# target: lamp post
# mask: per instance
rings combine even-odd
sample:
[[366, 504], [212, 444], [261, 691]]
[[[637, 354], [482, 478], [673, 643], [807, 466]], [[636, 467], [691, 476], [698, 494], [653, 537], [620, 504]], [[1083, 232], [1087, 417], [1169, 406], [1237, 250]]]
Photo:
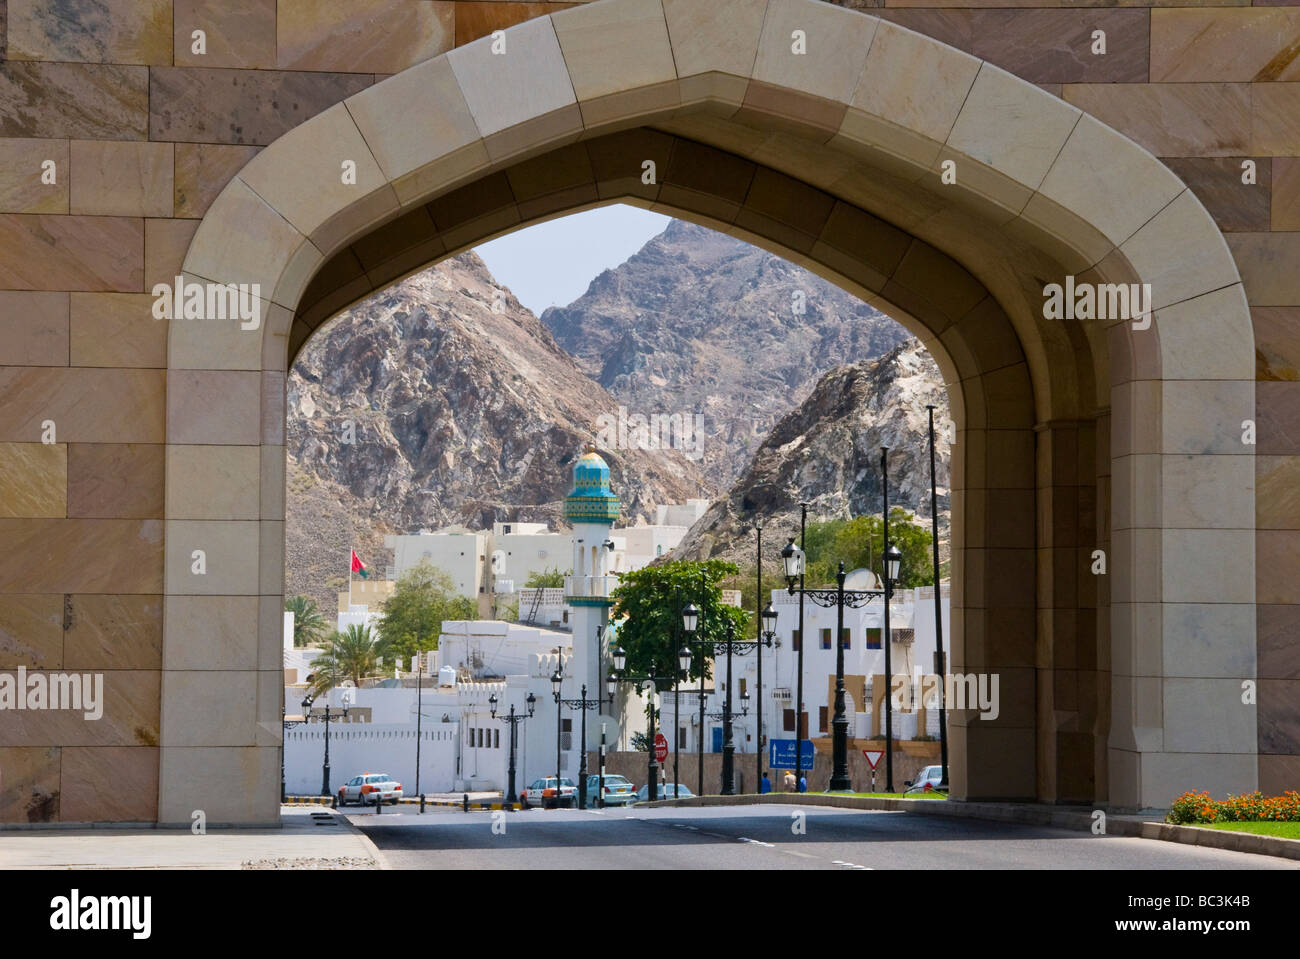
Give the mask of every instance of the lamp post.
[[626, 653], [621, 647], [617, 647], [613, 654], [617, 679], [612, 678], [609, 682], [611, 694], [616, 681], [640, 683], [649, 683], [651, 692], [649, 716], [648, 751], [649, 755], [647, 792], [649, 801], [656, 801], [658, 797], [658, 780], [659, 766], [655, 752], [655, 710], [654, 698], [656, 691], [656, 673], [653, 660], [646, 676], [632, 676], [624, 675], [624, 668], [626, 664]]
[[[735, 637], [735, 622], [728, 616], [725, 639], [719, 640], [694, 639], [698, 624], [698, 611], [691, 605], [683, 613], [688, 642], [693, 641], [694, 645], [714, 649], [725, 645], [727, 666], [726, 694], [721, 715], [723, 722], [722, 775], [721, 795], [735, 795], [734, 762], [734, 746], [731, 703], [732, 699], [732, 656], [749, 652], [759, 647], [762, 641], [737, 641]], [[691, 650], [684, 646], [679, 654], [684, 672], [690, 670]], [[702, 742], [704, 730], [703, 688], [701, 683], [701, 713], [700, 738]], [[741, 697], [746, 704], [746, 716], [748, 695]]]
[[[559, 705], [581, 710], [580, 753], [580, 767], [578, 775], [578, 808], [586, 809], [587, 754], [585, 736], [585, 714], [588, 709], [599, 709], [602, 701], [598, 698], [594, 700], [587, 699], [587, 687], [584, 683], [581, 688], [581, 699], [556, 699]], [[552, 677], [552, 681], [557, 697], [559, 694], [559, 672]], [[600, 785], [603, 799], [603, 781]]]
[[776, 629], [778, 614], [769, 601], [760, 614], [760, 626], [758, 658], [758, 678], [756, 694], [757, 738], [756, 750], [758, 755], [757, 781], [761, 790], [761, 785], [765, 762], [764, 750], [766, 745], [763, 738], [762, 729], [764, 702], [762, 695], [761, 664], [761, 646], [772, 647], [776, 641]]
[[801, 502], [800, 543], [797, 547], [792, 536], [781, 552], [789, 594], [794, 596], [796, 579], [799, 584], [798, 625], [798, 647], [796, 651], [796, 689], [795, 736], [796, 776], [802, 778], [802, 753], [803, 731], [802, 725], [803, 709], [803, 677], [804, 621], [804, 579], [806, 568], [806, 555], [803, 548], [808, 502]]
[[556, 719], [557, 723], [556, 750], [556, 780], [555, 809], [561, 808], [562, 794], [561, 763], [562, 741], [562, 728], [561, 689], [563, 678], [563, 654], [560, 650], [557, 668], [550, 678], [553, 692], [553, 699], [557, 707]]
[[422, 675], [423, 657], [417, 650], [417, 722], [416, 755], [415, 790], [416, 795], [420, 795], [420, 765], [422, 713]]
[[934, 404], [928, 404], [930, 473], [931, 486], [932, 546], [934, 601], [936, 624], [936, 671], [938, 675], [938, 704], [941, 751], [941, 779], [940, 788], [946, 790], [948, 786], [948, 750], [944, 695], [946, 670], [944, 660], [937, 508], [937, 486], [935, 460]]
[[[734, 765], [729, 764], [727, 746], [732, 737], [732, 726], [735, 716], [731, 708], [731, 692], [729, 679], [728, 687], [722, 710], [714, 712], [705, 712], [705, 716], [710, 719], [721, 720], [723, 724], [724, 734], [722, 781], [721, 795], [735, 795], [734, 782]], [[739, 698], [741, 703], [741, 717], [747, 717], [750, 698], [748, 692], [742, 692]], [[734, 758], [734, 748], [732, 752]]]
[[[330, 783], [329, 738], [329, 725], [331, 717], [330, 705], [326, 704], [324, 716], [325, 724], [324, 747], [324, 754], [321, 796], [331, 796]], [[304, 712], [304, 722], [308, 718], [314, 699], [309, 698], [303, 700]], [[344, 705], [342, 718], [346, 719], [348, 715], [348, 707]]]
[[516, 782], [516, 768], [517, 728], [518, 724], [534, 716], [536, 698], [534, 694], [530, 692], [526, 700], [528, 711], [526, 715], [516, 715], [513, 702], [508, 715], [499, 717], [496, 715], [498, 702], [498, 697], [494, 692], [489, 698], [492, 718], [497, 719], [509, 725], [509, 745], [508, 790], [507, 801], [513, 804], [517, 801]]
[[892, 697], [890, 693], [892, 685], [892, 634], [890, 622], [890, 609], [892, 593], [892, 582], [897, 576], [901, 555], [895, 546], [891, 548], [889, 529], [889, 491], [887, 461], [888, 447], [882, 447], [881, 456], [883, 539], [882, 574], [884, 593], [883, 642], [885, 654], [886, 694], [886, 737], [887, 791], [893, 793], [892, 760], [893, 751], [892, 728]]
[[[844, 563], [840, 561], [837, 573], [837, 586], [833, 589], [799, 589], [800, 601], [806, 596], [817, 605], [826, 608], [837, 607], [837, 643], [834, 715], [831, 725], [833, 770], [828, 789], [832, 791], [848, 791], [851, 787], [847, 759], [848, 720], [845, 708], [843, 622], [844, 607], [857, 608], [865, 605], [875, 598], [887, 596], [886, 590], [844, 590], [846, 576]], [[801, 750], [796, 746], [797, 762]], [[802, 650], [802, 632], [800, 646]]]

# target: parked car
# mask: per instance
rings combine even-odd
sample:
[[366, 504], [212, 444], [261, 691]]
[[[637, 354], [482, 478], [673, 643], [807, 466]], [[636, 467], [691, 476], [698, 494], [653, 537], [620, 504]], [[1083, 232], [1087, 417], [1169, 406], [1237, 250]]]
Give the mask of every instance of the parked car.
[[916, 779], [905, 782], [905, 794], [931, 792], [947, 792], [947, 786], [941, 787], [942, 765], [932, 765], [923, 768], [918, 774]]
[[576, 787], [572, 780], [566, 777], [561, 779], [558, 801], [556, 795], [556, 777], [547, 777], [536, 780], [519, 793], [521, 807], [540, 806], [544, 808], [571, 807], [576, 806]]
[[338, 806], [344, 806], [351, 802], [356, 802], [362, 805], [377, 805], [381, 802], [396, 804], [403, 796], [402, 785], [388, 775], [368, 773], [354, 777], [342, 786], [338, 792]]
[[[657, 799], [693, 798], [694, 794], [686, 786], [678, 784], [659, 783], [657, 791]], [[637, 802], [648, 802], [648, 785], [640, 788], [637, 792]]]
[[[610, 806], [619, 805], [630, 805], [636, 801], [636, 794], [634, 785], [624, 776], [607, 774], [604, 778], [604, 805]], [[587, 807], [594, 808], [597, 804], [601, 777], [597, 775], [589, 775], [587, 779], [586, 793], [587, 797]]]

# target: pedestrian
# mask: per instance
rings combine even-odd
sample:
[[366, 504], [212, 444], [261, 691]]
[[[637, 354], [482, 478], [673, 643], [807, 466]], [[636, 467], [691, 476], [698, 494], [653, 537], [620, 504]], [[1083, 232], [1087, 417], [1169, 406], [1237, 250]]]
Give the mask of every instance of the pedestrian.
[[784, 778], [784, 787], [787, 792], [794, 792], [796, 787], [796, 780], [793, 771], [787, 771]]
[[760, 788], [760, 793], [763, 794], [770, 793], [772, 789], [772, 785], [769, 778], [768, 772], [764, 771], [762, 777]]
[[801, 775], [799, 778], [799, 792], [803, 793], [807, 791], [807, 784], [806, 777]]

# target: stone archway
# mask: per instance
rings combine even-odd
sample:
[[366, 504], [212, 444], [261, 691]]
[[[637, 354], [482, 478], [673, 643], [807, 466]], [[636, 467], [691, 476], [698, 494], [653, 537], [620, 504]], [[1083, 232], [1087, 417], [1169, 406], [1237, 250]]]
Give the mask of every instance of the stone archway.
[[[1003, 702], [997, 722], [953, 715], [953, 796], [1160, 806], [1191, 780], [1215, 791], [1251, 789], [1257, 780], [1254, 709], [1240, 709], [1240, 680], [1254, 676], [1254, 460], [1238, 433], [1254, 409], [1253, 333], [1237, 270], [1221, 235], [1194, 195], [1148, 152], [1074, 107], [992, 65], [879, 19], [808, 0], [603, 0], [522, 24], [410, 68], [297, 126], [244, 167], [204, 216], [184, 263], [191, 282], [258, 286], [263, 321], [255, 331], [216, 321], [174, 322], [168, 344], [165, 594], [159, 821], [184, 822], [201, 807], [212, 821], [265, 822], [275, 818], [280, 738], [284, 369], [315, 327], [350, 302], [438, 259], [534, 221], [617, 199], [649, 205], [765, 245], [878, 305], [921, 337], [944, 371], [954, 403], [953, 670], [998, 672]], [[1156, 312], [1150, 328], [1043, 320], [1043, 287], [1071, 275], [1086, 283], [1150, 283]], [[1213, 577], [1204, 557], [1241, 557]], [[1089, 572], [1095, 549], [1109, 558], [1105, 577]], [[791, 45], [796, 30], [820, 56], [799, 55]], [[193, 550], [204, 550], [206, 574], [191, 573]]]

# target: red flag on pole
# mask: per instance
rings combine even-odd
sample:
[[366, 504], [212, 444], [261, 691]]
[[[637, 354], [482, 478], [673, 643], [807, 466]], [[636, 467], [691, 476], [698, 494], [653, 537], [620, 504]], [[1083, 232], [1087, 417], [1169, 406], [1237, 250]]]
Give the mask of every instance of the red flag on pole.
[[368, 579], [368, 572], [366, 567], [360, 560], [353, 549], [351, 552], [351, 572], [359, 574], [363, 579]]

